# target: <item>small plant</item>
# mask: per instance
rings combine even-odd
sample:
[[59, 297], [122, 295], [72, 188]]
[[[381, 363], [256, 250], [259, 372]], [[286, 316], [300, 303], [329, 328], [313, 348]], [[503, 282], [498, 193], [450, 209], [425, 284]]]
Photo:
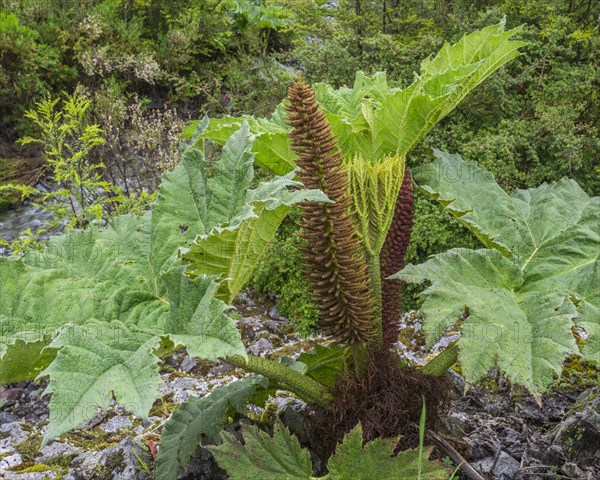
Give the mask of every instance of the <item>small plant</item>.
[[272, 436], [255, 426], [243, 429], [244, 437], [243, 447], [234, 436], [229, 434], [221, 434], [222, 444], [208, 447], [220, 466], [228, 472], [232, 480], [263, 479], [267, 474], [270, 479], [312, 480], [319, 478], [326, 480], [366, 480], [370, 479], [385, 480], [447, 480], [451, 474], [451, 470], [441, 462], [428, 460], [432, 449], [424, 447], [426, 409], [423, 407], [419, 428], [420, 440], [418, 448], [407, 450], [394, 454], [399, 439], [378, 439], [365, 443], [363, 439], [363, 431], [360, 424], [347, 433], [327, 463], [328, 473], [314, 478], [312, 465], [309, 451], [301, 448], [298, 442], [279, 422], [275, 423]]
[[90, 161], [90, 155], [94, 148], [104, 143], [103, 133], [97, 125], [90, 123], [89, 117], [90, 99], [76, 92], [62, 100], [47, 98], [37, 103], [37, 108], [27, 112], [26, 117], [31, 119], [40, 132], [38, 137], [25, 136], [18, 142], [24, 145], [35, 143], [41, 144], [46, 167], [58, 187], [56, 191], [43, 192], [35, 189], [29, 189], [27, 195], [39, 197], [40, 206], [52, 213], [54, 222], [58, 224], [66, 222], [68, 228], [84, 227], [90, 223], [104, 219], [120, 200], [120, 190], [115, 186], [102, 180], [103, 163]]

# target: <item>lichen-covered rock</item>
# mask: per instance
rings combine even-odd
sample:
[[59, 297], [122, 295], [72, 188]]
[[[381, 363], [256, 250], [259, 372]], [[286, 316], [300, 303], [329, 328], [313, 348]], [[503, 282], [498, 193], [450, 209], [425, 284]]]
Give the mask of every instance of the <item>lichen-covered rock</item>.
[[133, 424], [133, 420], [130, 417], [121, 415], [116, 415], [108, 420], [108, 421], [100, 426], [103, 431], [111, 433], [115, 433], [129, 427]]
[[263, 356], [273, 350], [273, 346], [271, 342], [265, 338], [261, 338], [249, 347], [249, 351], [254, 355], [259, 356]]
[[53, 443], [44, 447], [40, 452], [40, 456], [36, 460], [40, 462], [45, 463], [58, 457], [62, 457], [76, 454], [81, 452], [80, 448], [65, 443], [57, 442], [53, 442]]
[[13, 467], [22, 463], [22, 456], [18, 453], [15, 453], [7, 455], [0, 460], [0, 475], [6, 475], [9, 469]]
[[85, 452], [78, 456], [71, 462], [68, 472], [68, 478], [72, 480], [86, 480], [90, 479], [99, 480], [142, 480], [148, 477], [140, 468], [140, 464], [138, 458], [143, 459], [145, 455], [140, 447], [135, 443], [131, 437], [128, 437], [112, 447], [98, 452], [89, 451]]
[[567, 413], [561, 422], [554, 430], [554, 444], [562, 446], [568, 455], [574, 459], [598, 458], [598, 454], [600, 451], [600, 387], [594, 387], [583, 392], [579, 397], [576, 403]]
[[1, 478], [5, 480], [64, 480], [64, 478], [59, 471], [42, 471], [38, 472], [24, 472], [20, 473], [14, 472], [5, 472]]
[[28, 436], [27, 432], [22, 428], [19, 422], [13, 422], [0, 425], [0, 455], [15, 451], [14, 446], [19, 443], [25, 440]]

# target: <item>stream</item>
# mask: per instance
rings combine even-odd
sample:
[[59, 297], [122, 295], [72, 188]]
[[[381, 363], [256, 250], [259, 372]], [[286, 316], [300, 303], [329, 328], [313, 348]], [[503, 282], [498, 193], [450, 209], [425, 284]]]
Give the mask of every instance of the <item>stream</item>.
[[30, 229], [34, 232], [45, 225], [52, 215], [48, 212], [39, 207], [32, 204], [22, 204], [0, 211], [0, 238], [11, 241], [18, 237], [20, 233]]

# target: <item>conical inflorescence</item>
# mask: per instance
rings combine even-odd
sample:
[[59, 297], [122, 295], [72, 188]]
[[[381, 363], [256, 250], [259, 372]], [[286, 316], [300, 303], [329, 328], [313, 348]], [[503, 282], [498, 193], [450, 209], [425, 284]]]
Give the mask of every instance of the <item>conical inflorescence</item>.
[[298, 155], [299, 176], [307, 189], [321, 189], [333, 203], [304, 202], [301, 206], [303, 235], [306, 241], [303, 250], [303, 260], [315, 303], [319, 309], [321, 325], [339, 340], [351, 343], [366, 342], [373, 336], [374, 320], [374, 300], [371, 294], [364, 250], [357, 235], [358, 227], [351, 208], [352, 200], [349, 194], [349, 180], [342, 164], [342, 156], [325, 115], [321, 110], [312, 89], [301, 81], [289, 88], [288, 123], [292, 128], [290, 135], [294, 152]]
[[403, 269], [405, 265], [405, 259], [413, 225], [414, 207], [414, 202], [410, 172], [406, 169], [400, 191], [396, 202], [393, 219], [380, 255], [382, 283], [382, 334], [384, 347], [389, 347], [398, 340], [399, 326], [399, 320], [402, 304], [402, 280], [386, 280], [387, 277]]

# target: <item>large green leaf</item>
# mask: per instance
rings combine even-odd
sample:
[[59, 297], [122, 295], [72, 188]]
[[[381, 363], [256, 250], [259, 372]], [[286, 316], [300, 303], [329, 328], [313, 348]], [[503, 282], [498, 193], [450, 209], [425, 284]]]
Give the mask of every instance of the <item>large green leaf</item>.
[[155, 473], [157, 480], [176, 480], [180, 468], [185, 466], [200, 444], [203, 435], [213, 440], [218, 440], [221, 429], [227, 422], [228, 412], [231, 407], [236, 411], [242, 413], [246, 411], [246, 403], [253, 395], [258, 387], [266, 387], [268, 382], [262, 377], [250, 377], [252, 378], [237, 381], [216, 389], [209, 395], [203, 398], [189, 397], [173, 414], [166, 424], [161, 435]]
[[359, 224], [360, 232], [364, 246], [370, 257], [378, 258], [384, 243], [393, 218], [397, 197], [404, 177], [405, 167], [404, 159], [392, 156], [386, 158], [379, 162], [369, 163], [360, 156], [346, 161], [346, 167], [350, 182], [350, 189], [352, 193], [354, 207]]
[[[598, 229], [598, 198], [592, 199], [572, 180], [564, 178], [558, 182], [528, 190], [518, 190], [510, 196], [496, 183], [492, 174], [473, 163], [462, 161], [461, 157], [434, 150], [437, 160], [413, 170], [413, 179], [423, 191], [439, 202], [468, 228], [474, 232], [486, 247], [496, 249], [513, 258], [528, 274], [530, 281], [539, 276], [548, 276], [539, 269], [547, 268], [554, 271], [551, 276], [561, 274], [561, 267], [553, 262], [547, 262], [545, 257], [565, 241], [571, 244], [565, 250], [573, 250], [574, 245], [578, 245], [584, 266], [593, 258], [597, 258], [598, 248], [596, 236]], [[572, 275], [578, 277], [577, 268]]]
[[29, 380], [34, 380], [43, 369], [53, 361], [56, 355], [56, 351], [49, 349], [45, 349], [49, 342], [49, 337], [44, 339], [36, 340], [37, 336], [30, 338], [25, 334], [25, 340], [16, 338], [10, 343], [5, 346], [5, 352], [3, 356], [3, 364], [10, 365], [11, 369], [0, 366], [0, 384], [14, 383]]
[[521, 29], [504, 30], [505, 20], [465, 36], [455, 45], [446, 44], [434, 58], [423, 61], [413, 83], [405, 89], [392, 88], [388, 86], [385, 76], [380, 74], [368, 79], [360, 71], [352, 89], [342, 88], [336, 91], [325, 85], [319, 85], [315, 87], [319, 100], [326, 112], [343, 152], [349, 156], [360, 156], [371, 162], [375, 162], [389, 155], [403, 157], [424, 137], [429, 130], [456, 107], [466, 95], [496, 70], [519, 54], [518, 49], [526, 44], [512, 39]]
[[301, 183], [293, 180], [294, 176], [293, 172], [283, 177], [276, 177], [269, 182], [261, 184], [257, 189], [248, 191], [245, 197], [244, 209], [232, 212], [229, 218], [206, 234], [198, 236], [190, 248], [182, 250], [182, 257], [189, 263], [188, 272], [195, 276], [203, 274], [219, 276], [222, 280], [219, 296], [230, 303], [250, 277], [252, 272], [265, 252], [277, 229], [293, 205], [306, 200], [322, 202], [330, 202], [322, 192], [314, 190], [300, 190], [290, 191], [289, 187], [300, 187]]
[[316, 344], [314, 352], [305, 352], [298, 356], [297, 361], [307, 366], [302, 372], [320, 383], [330, 387], [333, 387], [339, 375], [345, 368], [345, 357], [344, 348], [334, 345], [326, 347]]
[[241, 342], [239, 333], [233, 320], [224, 313], [231, 307], [215, 297], [219, 286], [212, 277], [203, 275], [192, 280], [183, 274], [183, 267], [169, 272], [168, 276], [171, 280], [167, 286], [167, 295], [170, 306], [170, 314], [165, 331], [174, 343], [185, 346], [189, 354], [214, 361], [229, 355], [240, 355], [245, 356], [245, 350]]
[[427, 460], [431, 450], [425, 450], [426, 455], [420, 455], [418, 449], [402, 451], [395, 456], [391, 456], [397, 445], [397, 439], [376, 439], [367, 443], [363, 447], [363, 432], [360, 424], [345, 436], [342, 444], [338, 446], [335, 453], [329, 461], [328, 466], [329, 474], [326, 479], [355, 480], [368, 480], [372, 479], [391, 480], [437, 479], [444, 480], [449, 478], [449, 468], [439, 462]]
[[[272, 437], [255, 426], [244, 428], [244, 443], [243, 447], [233, 435], [223, 435], [223, 444], [209, 448], [219, 465], [226, 470], [232, 480], [261, 480], [265, 478], [277, 480], [313, 480], [309, 451], [301, 448], [298, 442], [280, 423], [276, 423]], [[363, 446], [363, 436], [362, 429], [359, 425], [346, 435], [327, 465], [329, 472], [323, 479], [330, 480], [365, 480], [376, 479], [381, 480], [448, 479], [449, 469], [441, 463], [428, 460], [421, 455], [418, 449], [404, 451], [393, 457], [392, 453], [397, 445], [397, 439], [377, 439]]]
[[[289, 206], [304, 199], [327, 200], [321, 192], [304, 192], [291, 175], [275, 179], [248, 191], [252, 177], [252, 137], [245, 122], [226, 144], [220, 157], [209, 167], [201, 150], [192, 145], [184, 146], [182, 162], [164, 177], [157, 200], [145, 215], [114, 216], [105, 228], [93, 226], [83, 232], [75, 230], [51, 239], [44, 253], [29, 253], [20, 258], [0, 259], [0, 380], [16, 381], [49, 375], [50, 382], [47, 392], [52, 394], [50, 419], [45, 442], [93, 417], [97, 408], [106, 408], [113, 397], [133, 413], [142, 417], [147, 414], [155, 398], [159, 379], [156, 368], [158, 358], [154, 352], [167, 336], [175, 344], [185, 346], [190, 354], [213, 360], [232, 355], [246, 356], [235, 321], [224, 314], [230, 307], [216, 296], [221, 287], [230, 293], [232, 277], [238, 290], [251, 272], [264, 248], [260, 242], [271, 238], [263, 232], [271, 228], [275, 230]], [[235, 232], [245, 258], [231, 258], [222, 272], [195, 272], [193, 279], [187, 276], [179, 255], [179, 249], [202, 243], [201, 236], [215, 240], [220, 232]], [[206, 118], [192, 135], [192, 142], [196, 141], [209, 126]], [[110, 337], [114, 325], [118, 325], [119, 338]], [[230, 266], [234, 264], [244, 275], [236, 273]]]
[[405, 90], [393, 92], [382, 105], [374, 120], [374, 149], [379, 157], [382, 153], [393, 152], [404, 156], [438, 122], [452, 111], [466, 95], [496, 70], [519, 55], [518, 49], [527, 44], [511, 39], [522, 30], [519, 28], [505, 31], [505, 18], [500, 23], [482, 29], [465, 36], [455, 45], [446, 44], [434, 58], [424, 60], [414, 83]]
[[422, 307], [426, 319], [425, 331], [430, 345], [439, 339], [446, 329], [455, 325], [466, 307], [470, 313], [462, 326], [462, 335], [459, 341], [461, 349], [459, 356], [466, 380], [472, 383], [484, 376], [490, 369], [497, 365], [514, 383], [523, 385], [536, 394], [544, 389], [551, 383], [553, 373], [560, 373], [565, 354], [577, 352], [576, 343], [571, 330], [576, 313], [575, 308], [561, 292], [542, 292], [522, 293], [523, 275], [518, 266], [495, 250], [482, 250], [454, 249], [438, 255], [420, 265], [410, 265], [393, 277], [410, 282], [419, 283], [427, 280], [433, 283], [423, 294], [427, 297]]
[[231, 480], [262, 480], [266, 478], [273, 480], [311, 480], [312, 468], [309, 452], [301, 448], [295, 437], [279, 423], [275, 424], [273, 437], [253, 425], [244, 429], [244, 446], [233, 435], [223, 434], [221, 438], [223, 443], [221, 445], [208, 447], [221, 468], [226, 469]]
[[156, 397], [161, 380], [157, 364], [159, 359], [152, 352], [159, 346], [160, 340], [157, 336], [131, 330], [119, 321], [110, 324], [90, 322], [84, 326], [66, 325], [48, 348], [60, 349], [54, 361], [40, 376], [50, 376], [50, 383], [45, 392], [52, 395], [50, 403], [50, 423], [46, 431], [42, 445], [78, 426], [96, 415], [98, 409], [104, 410], [109, 407], [113, 394], [117, 401], [132, 413], [145, 419]]
[[455, 324], [465, 308], [470, 312], [462, 328], [463, 336], [459, 341], [465, 374], [469, 381], [477, 380], [496, 364], [515, 382], [524, 385], [536, 395], [550, 384], [554, 373], [560, 373], [565, 354], [578, 351], [572, 331], [573, 321], [592, 335], [584, 352], [589, 360], [598, 361], [597, 344], [600, 304], [599, 292], [600, 206], [598, 197], [590, 198], [573, 180], [565, 179], [528, 190], [518, 190], [510, 196], [498, 186], [491, 174], [472, 163], [465, 162], [458, 156], [436, 151], [436, 161], [413, 170], [413, 178], [423, 191], [439, 202], [477, 236], [489, 250], [456, 249], [433, 257], [422, 265], [410, 265], [393, 277], [412, 282], [430, 281], [432, 285], [424, 293], [426, 298], [423, 308], [426, 318], [425, 330], [430, 344], [436, 341], [447, 329]]
[[[343, 153], [350, 158], [359, 156], [372, 163], [382, 160], [386, 156], [404, 157], [427, 133], [436, 124], [453, 110], [467, 94], [499, 68], [519, 55], [518, 49], [526, 44], [512, 39], [521, 29], [504, 30], [506, 23], [502, 22], [464, 36], [456, 45], [446, 44], [435, 57], [424, 60], [414, 82], [405, 89], [390, 87], [383, 72], [368, 78], [363, 72], [357, 72], [353, 88], [343, 87], [336, 89], [327, 84], [321, 83], [314, 85], [318, 101], [326, 114]], [[296, 156], [291, 149], [287, 133], [289, 129], [284, 120], [285, 114], [281, 103], [270, 119], [257, 119], [247, 116], [239, 118], [227, 117], [214, 121], [202, 136], [222, 145], [232, 132], [238, 129], [244, 120], [250, 124], [251, 131], [257, 135], [253, 149], [257, 154], [255, 160], [257, 164], [278, 174], [285, 174], [294, 169]], [[191, 135], [194, 127], [189, 127], [186, 134]]]
[[[255, 155], [256, 164], [278, 175], [283, 175], [287, 174], [295, 169], [295, 160], [296, 156], [291, 149], [291, 144], [288, 134], [288, 128], [285, 122], [282, 105], [280, 104], [270, 119], [255, 118], [251, 116], [235, 117], [227, 117], [211, 120], [209, 127], [198, 137], [198, 141], [208, 139], [222, 145], [228, 140], [230, 136], [242, 126], [243, 122], [247, 122], [255, 136], [252, 147], [252, 151]], [[197, 127], [197, 123], [193, 122], [184, 130], [183, 138], [190, 138]]]

